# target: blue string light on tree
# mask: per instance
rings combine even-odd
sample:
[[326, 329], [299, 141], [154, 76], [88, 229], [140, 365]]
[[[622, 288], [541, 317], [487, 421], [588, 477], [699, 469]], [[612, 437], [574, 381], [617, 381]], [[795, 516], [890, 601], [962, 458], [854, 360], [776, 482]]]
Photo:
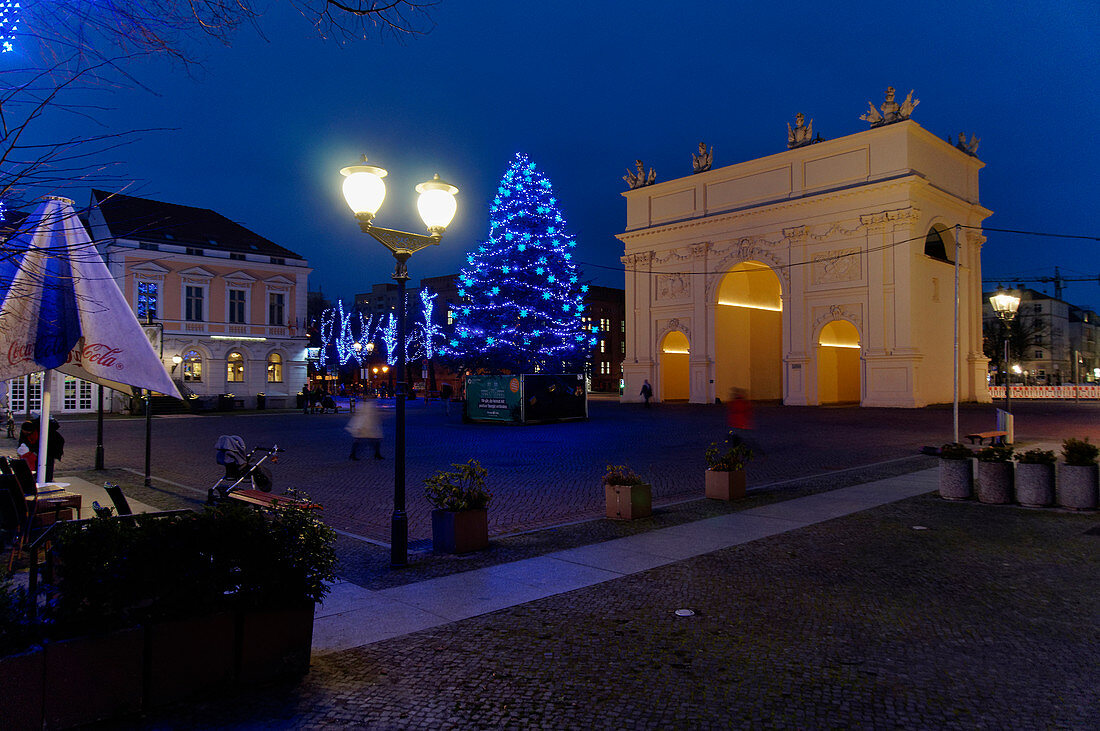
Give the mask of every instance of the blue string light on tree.
[[578, 284], [579, 273], [568, 250], [576, 246], [556, 202], [549, 179], [522, 153], [518, 153], [503, 176], [490, 209], [489, 240], [467, 257], [468, 266], [462, 270], [459, 295], [467, 299], [457, 314], [455, 333], [447, 352], [468, 366], [515, 372], [546, 371], [580, 372], [594, 340], [583, 329], [585, 287]]
[[13, 0], [0, 0], [0, 52], [5, 53], [14, 51], [14, 42], [18, 29], [19, 15], [21, 8], [20, 3]]

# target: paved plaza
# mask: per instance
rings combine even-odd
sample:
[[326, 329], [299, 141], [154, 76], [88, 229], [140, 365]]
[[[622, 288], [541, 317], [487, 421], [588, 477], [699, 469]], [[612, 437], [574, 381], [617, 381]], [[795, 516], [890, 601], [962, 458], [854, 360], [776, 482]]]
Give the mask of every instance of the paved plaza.
[[[437, 620], [365, 644], [330, 642], [302, 682], [174, 708], [130, 723], [136, 727], [578, 728], [895, 727], [1095, 728], [1100, 725], [1099, 641], [1093, 628], [1100, 617], [1100, 519], [1096, 514], [944, 502], [934, 495], [935, 460], [915, 454], [920, 446], [950, 441], [951, 409], [905, 411], [758, 407], [751, 439], [767, 456], [749, 466], [750, 496], [734, 504], [701, 500], [702, 451], [725, 430], [724, 410], [717, 406], [639, 406], [594, 401], [590, 422], [530, 427], [466, 425], [436, 404], [410, 409], [409, 482], [412, 564], [397, 571], [386, 566], [393, 460], [348, 462], [345, 416], [268, 413], [154, 419], [154, 487], [141, 488], [144, 423], [130, 418], [107, 421], [107, 466], [136, 499], [162, 508], [197, 504], [218, 474], [211, 445], [219, 433], [240, 433], [251, 446], [276, 440], [289, 451], [276, 469], [276, 491], [299, 485], [325, 506], [324, 518], [340, 530], [341, 581], [318, 614], [316, 646], [325, 639], [327, 619], [344, 613], [363, 625], [397, 625], [438, 590], [453, 593], [453, 606], [427, 609]], [[427, 505], [417, 487], [422, 476], [452, 461], [478, 457], [491, 470], [493, 546], [467, 558], [428, 553]], [[1016, 404], [1018, 441], [1054, 445], [1065, 435], [1100, 437], [1100, 405]], [[657, 509], [651, 518], [626, 524], [603, 520], [599, 478], [608, 463], [628, 463], [653, 481]], [[561, 580], [537, 568], [564, 559], [594, 570], [591, 556], [626, 546], [616, 561], [692, 544], [661, 560], [523, 599], [522, 586]], [[95, 421], [65, 421], [66, 469], [91, 480]], [[991, 428], [992, 407], [965, 406], [961, 431]], [[785, 521], [784, 529], [752, 533], [745, 520]], [[487, 590], [499, 604], [475, 608]], [[383, 452], [392, 458], [392, 416]]]

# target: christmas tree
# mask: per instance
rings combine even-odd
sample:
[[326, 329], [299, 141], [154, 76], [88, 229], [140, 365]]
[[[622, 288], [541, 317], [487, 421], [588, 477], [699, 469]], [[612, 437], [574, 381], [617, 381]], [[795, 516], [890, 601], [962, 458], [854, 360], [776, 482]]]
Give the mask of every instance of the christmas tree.
[[467, 257], [468, 265], [460, 274], [456, 325], [449, 351], [464, 368], [516, 372], [581, 372], [594, 340], [583, 328], [584, 296], [589, 286], [579, 283], [579, 273], [573, 259], [574, 239], [568, 232], [549, 180], [525, 155], [518, 153], [502, 178], [491, 207], [488, 240]]

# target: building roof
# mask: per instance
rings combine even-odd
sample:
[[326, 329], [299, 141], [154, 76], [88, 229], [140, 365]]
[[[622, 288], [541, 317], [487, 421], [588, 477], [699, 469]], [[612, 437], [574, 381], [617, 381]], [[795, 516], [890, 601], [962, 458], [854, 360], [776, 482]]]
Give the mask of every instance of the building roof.
[[297, 259], [303, 257], [255, 233], [241, 225], [212, 210], [156, 201], [117, 193], [93, 190], [93, 204], [99, 207], [112, 237], [166, 243], [192, 247]]

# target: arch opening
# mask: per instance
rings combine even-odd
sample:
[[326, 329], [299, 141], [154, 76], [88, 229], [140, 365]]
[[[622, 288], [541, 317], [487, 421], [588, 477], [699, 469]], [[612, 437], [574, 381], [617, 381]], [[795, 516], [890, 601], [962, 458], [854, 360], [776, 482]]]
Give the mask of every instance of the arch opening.
[[782, 398], [782, 288], [779, 278], [769, 266], [760, 261], [745, 261], [731, 268], [723, 278], [717, 292], [715, 312], [715, 387], [717, 396], [726, 399], [734, 389], [742, 389], [752, 400], [773, 400]]
[[861, 349], [859, 332], [853, 324], [845, 320], [835, 320], [826, 324], [819, 334], [817, 354], [818, 394], [820, 403], [860, 403], [862, 392], [860, 360]]
[[689, 374], [690, 344], [685, 334], [679, 331], [671, 331], [662, 340], [659, 350], [659, 359], [660, 377], [658, 398], [662, 401], [671, 401], [688, 400], [690, 395]]

